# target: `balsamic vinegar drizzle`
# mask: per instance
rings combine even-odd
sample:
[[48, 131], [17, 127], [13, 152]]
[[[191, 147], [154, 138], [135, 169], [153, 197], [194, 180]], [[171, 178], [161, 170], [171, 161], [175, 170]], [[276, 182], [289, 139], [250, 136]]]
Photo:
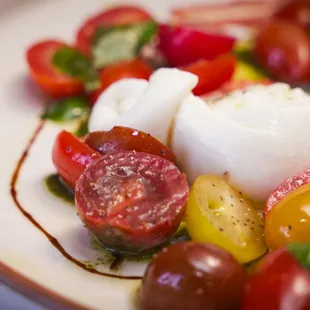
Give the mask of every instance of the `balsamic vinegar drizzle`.
[[[45, 123], [44, 121], [41, 121], [34, 132], [31, 138], [21, 156], [17, 164], [11, 179], [10, 186], [10, 193], [13, 200], [16, 206], [19, 210], [37, 229], [41, 231], [55, 248], [67, 259], [71, 262], [88, 272], [112, 278], [132, 280], [141, 279], [141, 277], [133, 276], [123, 276], [101, 272], [100, 272], [93, 268], [88, 266], [71, 256], [62, 246], [56, 238], [55, 238], [38, 223], [33, 217], [33, 216], [24, 209], [19, 200], [18, 195], [16, 188], [21, 169], [23, 166], [26, 160], [30, 150], [35, 141], [44, 127]], [[110, 266], [111, 270], [115, 270], [122, 262], [123, 258], [119, 254]]]

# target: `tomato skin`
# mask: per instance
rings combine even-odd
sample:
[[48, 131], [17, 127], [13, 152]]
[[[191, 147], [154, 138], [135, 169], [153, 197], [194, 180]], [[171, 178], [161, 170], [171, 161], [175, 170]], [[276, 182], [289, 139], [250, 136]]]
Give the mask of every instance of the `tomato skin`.
[[202, 59], [211, 60], [222, 54], [230, 52], [234, 46], [235, 39], [227, 36], [215, 34], [209, 34], [188, 28], [189, 27], [173, 27], [169, 25], [161, 25], [159, 29], [159, 47], [162, 52], [171, 66], [183, 66]]
[[35, 43], [27, 50], [26, 57], [31, 77], [41, 90], [47, 95], [56, 98], [66, 97], [76, 95], [82, 93], [84, 89], [83, 82], [74, 78], [67, 76], [56, 69], [52, 63], [52, 58], [55, 52], [60, 48], [69, 46], [66, 43], [55, 40], [46, 40]]
[[99, 13], [85, 21], [83, 25], [79, 29], [76, 36], [76, 47], [88, 54], [91, 54], [91, 49], [92, 39], [95, 32], [98, 27], [103, 26], [116, 26], [149, 21], [153, 19], [147, 12], [140, 8], [133, 6], [128, 5], [126, 6], [117, 6]]
[[303, 269], [297, 260], [288, 252], [286, 248], [282, 248], [282, 249], [272, 252], [266, 257], [258, 270], [247, 283], [241, 306], [241, 310], [284, 310], [288, 309], [301, 310], [310, 310], [310, 274], [308, 270]]
[[200, 60], [194, 63], [180, 68], [180, 69], [196, 74], [199, 78], [198, 84], [193, 91], [195, 95], [199, 96], [215, 90], [219, 88], [226, 82], [230, 80], [233, 75], [236, 65], [236, 58], [232, 55], [221, 55], [212, 61]]
[[57, 136], [53, 146], [52, 155], [52, 159], [58, 173], [62, 178], [65, 182], [73, 188], [75, 187], [75, 183], [86, 168], [88, 164], [92, 162], [96, 158], [101, 155], [92, 149], [86, 144], [82, 142], [76, 137], [70, 133], [66, 131], [61, 131]]
[[[254, 49], [254, 53], [259, 63], [271, 73], [277, 79], [291, 83], [296, 83], [306, 81], [308, 77], [310, 69], [310, 43], [309, 38], [304, 30], [300, 27], [292, 22], [281, 20], [275, 20], [261, 29], [256, 38]], [[292, 37], [294, 41], [292, 45]]]
[[153, 71], [151, 67], [143, 61], [139, 59], [134, 59], [136, 60], [122, 61], [118, 62], [110, 66], [105, 69], [101, 70], [100, 75], [101, 87], [90, 94], [91, 103], [94, 104], [102, 92], [106, 90], [110, 85], [119, 80], [125, 78], [131, 78], [144, 79], [148, 80]]
[[153, 137], [151, 135], [138, 130], [126, 127], [116, 126], [109, 131], [104, 131], [92, 132], [88, 134], [85, 138], [85, 143], [89, 145], [93, 149], [97, 151], [102, 154], [106, 154], [118, 150], [134, 150], [138, 152], [143, 152], [159, 156], [168, 160], [172, 162], [176, 162], [175, 156], [169, 148]]
[[285, 19], [286, 20], [290, 20], [296, 23], [305, 28], [309, 28], [310, 26], [310, 2], [307, 0], [292, 0], [290, 1], [284, 6], [283, 6], [276, 12], [274, 16], [277, 18]]

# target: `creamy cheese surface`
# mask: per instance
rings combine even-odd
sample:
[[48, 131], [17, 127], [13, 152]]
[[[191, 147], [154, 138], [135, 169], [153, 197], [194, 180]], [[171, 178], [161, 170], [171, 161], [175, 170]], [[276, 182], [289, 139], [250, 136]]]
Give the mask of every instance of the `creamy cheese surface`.
[[117, 125], [134, 128], [151, 134], [163, 143], [167, 143], [171, 128], [172, 122], [179, 108], [183, 103], [184, 99], [190, 95], [192, 90], [198, 82], [198, 77], [193, 74], [176, 69], [163, 68], [154, 72], [150, 78], [149, 82], [141, 79], [124, 79], [117, 82], [110, 86], [98, 99], [91, 113], [88, 125], [90, 131], [109, 130]]
[[197, 98], [193, 100], [184, 102], [176, 116], [173, 137], [172, 146], [181, 167], [187, 175], [191, 183], [200, 175], [205, 174], [228, 175], [230, 183], [246, 194], [249, 198], [259, 201], [265, 200], [272, 191], [285, 179], [301, 171], [310, 167], [310, 96], [300, 89], [291, 89], [289, 85], [281, 83], [276, 83], [268, 86], [259, 85], [249, 87], [241, 91], [234, 91], [227, 96], [205, 102]]

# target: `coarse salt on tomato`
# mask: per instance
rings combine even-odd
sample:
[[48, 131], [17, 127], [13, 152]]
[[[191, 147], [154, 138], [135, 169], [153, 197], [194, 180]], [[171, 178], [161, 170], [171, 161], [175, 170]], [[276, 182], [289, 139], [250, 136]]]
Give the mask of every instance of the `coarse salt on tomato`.
[[161, 244], [174, 234], [184, 216], [186, 202], [189, 191], [186, 178], [173, 163], [160, 157], [150, 154], [132, 151], [117, 151], [101, 158], [89, 165], [77, 182], [76, 191], [76, 204], [81, 219], [91, 231], [95, 234], [102, 244], [116, 250], [133, 253], [146, 251]]

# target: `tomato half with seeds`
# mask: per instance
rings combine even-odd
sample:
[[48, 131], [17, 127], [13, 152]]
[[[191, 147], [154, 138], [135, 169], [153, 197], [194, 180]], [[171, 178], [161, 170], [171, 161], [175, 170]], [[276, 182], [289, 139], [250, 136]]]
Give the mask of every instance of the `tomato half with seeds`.
[[288, 309], [301, 310], [310, 310], [310, 244], [291, 244], [287, 247], [279, 249], [268, 254], [252, 277], [246, 285], [244, 296], [242, 300], [241, 310], [284, 310]]
[[79, 216], [89, 230], [93, 232], [103, 245], [113, 250], [134, 254], [144, 252], [161, 245], [176, 232], [184, 216], [185, 206], [189, 191], [186, 178], [172, 162], [155, 155], [132, 151], [116, 151], [100, 158], [89, 165], [77, 181], [75, 195]]
[[263, 231], [263, 222], [256, 211], [252, 206], [240, 193], [225, 182], [219, 177], [211, 175], [205, 175], [197, 178], [191, 189], [187, 205], [186, 222], [188, 233], [194, 241], [209, 242], [214, 244], [228, 251], [241, 263], [247, 263], [263, 255], [267, 250], [264, 242]]
[[59, 175], [67, 184], [73, 188], [75, 187], [76, 182], [88, 165], [90, 163], [96, 158], [101, 155], [95, 151], [76, 137], [70, 133], [66, 131], [61, 131], [57, 136], [53, 146], [52, 155], [52, 159], [55, 166]]
[[144, 79], [148, 80], [153, 71], [151, 67], [143, 61], [139, 59], [134, 59], [136, 60], [121, 61], [111, 65], [100, 72], [100, 88], [90, 94], [91, 103], [94, 104], [102, 92], [106, 90], [110, 85], [119, 80], [125, 78], [131, 78]]
[[310, 242], [310, 168], [300, 174], [288, 179], [279, 186], [269, 197], [264, 211], [265, 219], [265, 236], [267, 244], [271, 249], [281, 248], [291, 242]]
[[180, 67], [181, 70], [187, 71], [197, 75], [199, 79], [198, 84], [193, 91], [195, 95], [199, 96], [215, 90], [221, 87], [224, 83], [229, 81], [232, 77], [234, 73], [237, 61], [233, 55], [222, 55], [212, 61], [200, 60], [196, 62], [186, 66]]
[[143, 152], [159, 156], [175, 163], [176, 159], [171, 149], [170, 149], [155, 138], [149, 134], [143, 132], [138, 130], [126, 127], [116, 126], [109, 131], [102, 131], [92, 132], [88, 134], [85, 138], [85, 143], [89, 145], [91, 148], [104, 155], [118, 150], [133, 150], [139, 152]]
[[134, 6], [127, 5], [125, 6], [117, 6], [99, 13], [85, 21], [83, 25], [79, 29], [76, 36], [76, 46], [81, 50], [88, 54], [91, 54], [91, 49], [93, 37], [96, 31], [100, 27], [112, 27], [131, 24], [136, 23], [145, 22], [153, 19], [145, 10]]
[[33, 45], [27, 50], [26, 57], [29, 69], [29, 72], [32, 78], [39, 88], [47, 95], [56, 98], [66, 97], [76, 95], [82, 93], [84, 89], [84, 86], [82, 81], [64, 74], [53, 65], [52, 61], [55, 54], [58, 50], [64, 47], [69, 47], [66, 43], [56, 40], [47, 40], [38, 42]]

